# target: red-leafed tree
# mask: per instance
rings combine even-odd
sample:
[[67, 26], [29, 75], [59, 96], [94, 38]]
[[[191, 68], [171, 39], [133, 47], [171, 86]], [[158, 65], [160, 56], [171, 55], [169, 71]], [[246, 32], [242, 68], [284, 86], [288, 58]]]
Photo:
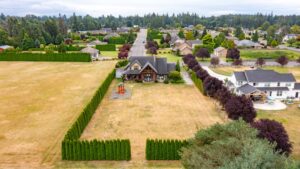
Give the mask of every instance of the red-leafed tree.
[[189, 68], [190, 69], [191, 69], [195, 66], [199, 64], [196, 59], [190, 59], [187, 64]]
[[210, 61], [211, 65], [215, 66], [219, 64], [220, 60], [218, 57], [213, 57], [213, 59], [212, 57]]
[[118, 58], [121, 59], [126, 59], [128, 56], [128, 51], [120, 51], [118, 54]]
[[238, 120], [240, 118], [249, 123], [253, 122], [256, 116], [256, 110], [254, 109], [252, 101], [248, 98], [244, 96], [233, 96], [225, 105], [225, 109], [227, 113], [229, 118], [234, 120]]
[[232, 65], [237, 66], [242, 66], [243, 64], [243, 63], [242, 59], [235, 59], [232, 64]]
[[203, 60], [205, 59], [203, 58], [209, 58], [210, 56], [210, 54], [207, 48], [200, 48], [195, 54], [195, 55]]
[[196, 72], [196, 76], [203, 81], [208, 77], [210, 77], [207, 71], [203, 69], [201, 69]]
[[240, 51], [236, 48], [231, 48], [233, 49], [228, 49], [227, 53], [226, 58], [231, 59], [239, 59], [240, 57]]
[[195, 59], [195, 55], [194, 57], [192, 54], [187, 54], [189, 55], [185, 55], [183, 58], [184, 63], [187, 64], [191, 59]]
[[276, 147], [275, 148], [279, 153], [289, 155], [292, 151], [292, 145], [289, 140], [289, 137], [283, 125], [280, 123], [274, 120], [265, 119], [261, 119], [261, 120], [254, 122], [251, 125], [259, 131], [258, 136], [259, 138], [266, 139], [272, 143], [276, 143]]
[[201, 69], [200, 65], [198, 64], [196, 65], [192, 68], [193, 71], [196, 72]]
[[157, 55], [157, 48], [153, 47], [149, 48], [148, 49], [148, 53], [152, 55], [153, 57], [153, 55]]
[[287, 65], [289, 61], [287, 57], [285, 56], [279, 56], [281, 57], [277, 58], [276, 62], [277, 60], [277, 64], [278, 63], [282, 66], [286, 65], [286, 63]]
[[214, 97], [218, 90], [220, 90], [222, 87], [223, 82], [213, 77], [209, 77], [211, 76], [208, 77], [205, 79], [203, 84], [204, 88], [205, 91], [208, 96]]
[[229, 100], [230, 100], [233, 95], [226, 87], [222, 86], [222, 88], [217, 91], [215, 95], [215, 97], [220, 103], [223, 107], [224, 107]]
[[260, 66], [261, 68], [264, 64], [265, 66], [265, 60], [262, 58], [258, 58], [256, 61], [256, 65]]

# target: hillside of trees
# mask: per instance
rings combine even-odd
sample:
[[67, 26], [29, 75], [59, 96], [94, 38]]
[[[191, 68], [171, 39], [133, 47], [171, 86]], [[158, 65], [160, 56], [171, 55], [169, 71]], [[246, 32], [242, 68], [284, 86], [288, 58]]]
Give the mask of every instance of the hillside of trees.
[[215, 16], [207, 17], [202, 17], [196, 14], [184, 13], [180, 14], [166, 15], [151, 14], [140, 16], [132, 16], [124, 17], [120, 16], [116, 17], [111, 15], [107, 16], [103, 16], [95, 18], [88, 15], [84, 16], [78, 16], [75, 14], [69, 17], [64, 15], [54, 16], [40, 16], [28, 15], [24, 17], [8, 16], [1, 14], [0, 17], [0, 44], [8, 44], [16, 47], [25, 48], [32, 48], [41, 44], [60, 44], [65, 37], [70, 37], [67, 32], [68, 28], [73, 31], [96, 30], [105, 27], [115, 29], [122, 26], [126, 26], [130, 27], [134, 25], [138, 25], [144, 27], [158, 28], [162, 27], [166, 28], [171, 27], [184, 27], [190, 25], [195, 25], [200, 24], [209, 29], [217, 27], [240, 27], [266, 30], [271, 26], [278, 29], [284, 27], [288, 29], [293, 25], [300, 25], [300, 16], [296, 15], [283, 16], [279, 16], [271, 14], [267, 15], [260, 14], [252, 15], [224, 15], [216, 17]]

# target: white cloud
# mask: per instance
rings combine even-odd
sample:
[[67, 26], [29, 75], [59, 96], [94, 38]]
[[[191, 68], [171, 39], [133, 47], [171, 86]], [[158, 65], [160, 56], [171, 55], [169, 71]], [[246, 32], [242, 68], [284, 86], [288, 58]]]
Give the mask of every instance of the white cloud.
[[174, 0], [170, 1], [162, 0], [151, 0], [149, 1], [135, 0], [81, 0], [24, 0], [20, 1], [4, 0], [0, 0], [0, 12], [11, 15], [23, 15], [27, 14], [48, 15], [57, 15], [60, 13], [70, 15], [74, 12], [82, 15], [89, 14], [93, 16], [98, 16], [111, 14], [116, 16], [119, 15], [133, 15], [137, 14], [141, 15], [154, 12], [157, 13], [170, 13], [168, 14], [184, 12], [197, 13], [205, 16], [226, 14], [231, 13], [248, 13], [252, 14], [257, 12], [264, 13], [268, 13], [272, 12], [275, 14], [300, 14], [299, 8], [300, 4], [300, 0], [229, 0], [225, 1], [217, 0]]

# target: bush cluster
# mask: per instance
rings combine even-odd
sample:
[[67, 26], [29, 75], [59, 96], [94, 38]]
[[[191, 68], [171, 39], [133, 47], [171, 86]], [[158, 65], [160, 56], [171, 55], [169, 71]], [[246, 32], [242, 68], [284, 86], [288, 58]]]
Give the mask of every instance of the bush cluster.
[[180, 160], [179, 151], [183, 146], [187, 145], [187, 141], [185, 140], [159, 140], [147, 139], [146, 144], [146, 159], [149, 160]]
[[96, 45], [96, 49], [100, 50], [101, 51], [116, 51], [116, 45], [114, 44], [108, 44], [104, 45]]

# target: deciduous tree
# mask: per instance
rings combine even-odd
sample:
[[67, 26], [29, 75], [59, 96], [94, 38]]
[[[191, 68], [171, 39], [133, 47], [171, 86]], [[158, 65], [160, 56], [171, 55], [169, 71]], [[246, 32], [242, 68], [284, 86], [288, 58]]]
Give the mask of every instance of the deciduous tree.
[[276, 62], [280, 64], [282, 66], [286, 65], [286, 63], [287, 65], [289, 61], [287, 57], [285, 56], [279, 56], [281, 57], [277, 58]]
[[265, 60], [262, 58], [258, 58], [256, 61], [256, 65], [260, 66], [261, 68], [264, 64], [265, 66]]
[[229, 118], [235, 120], [241, 118], [248, 123], [253, 122], [256, 116], [256, 111], [253, 106], [253, 104], [251, 100], [245, 96], [234, 96], [226, 103], [225, 108]]
[[266, 139], [272, 143], [276, 143], [276, 145], [275, 150], [281, 152], [279, 153], [284, 154], [288, 155], [291, 153], [292, 149], [292, 144], [290, 143], [288, 135], [283, 125], [280, 123], [274, 120], [265, 119], [261, 119], [261, 120], [255, 122], [251, 124], [251, 125], [259, 131], [258, 136], [259, 138]]

